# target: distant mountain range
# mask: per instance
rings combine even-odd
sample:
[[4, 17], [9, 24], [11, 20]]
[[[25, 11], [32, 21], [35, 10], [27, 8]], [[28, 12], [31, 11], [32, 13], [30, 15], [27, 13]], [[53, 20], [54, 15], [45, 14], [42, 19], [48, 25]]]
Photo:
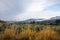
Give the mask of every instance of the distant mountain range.
[[55, 16], [57, 17], [52, 17], [49, 19], [40, 18], [38, 19], [30, 19], [22, 21], [18, 21], [18, 23], [30, 23], [34, 21], [35, 22], [40, 22], [38, 23], [42, 22], [49, 23], [47, 22], [54, 23], [55, 23], [56, 20], [60, 20], [60, 16]]
[[0, 22], [5, 23], [6, 23], [6, 21], [0, 20]]
[[59, 19], [60, 21], [60, 16], [56, 16], [56, 17], [49, 18], [52, 19]]
[[46, 19], [42, 18], [38, 19], [30, 19], [22, 21], [24, 22], [30, 22], [34, 21], [38, 22], [48, 20], [46, 21], [51, 20], [58, 20], [56, 19], [60, 20], [60, 16], [56, 16], [54, 17], [49, 18], [51, 19]]
[[60, 25], [60, 16], [55, 16], [57, 17], [51, 17], [50, 19], [41, 21], [40, 23], [42, 24], [46, 24], [55, 25]]
[[29, 23], [35, 21], [35, 22], [39, 22], [43, 20], [43, 18], [41, 19], [29, 19], [21, 21], [16, 21], [19, 23]]
[[42, 21], [44, 19], [27, 19], [29, 20], [24, 20], [24, 22], [28, 22], [35, 21]]
[[27, 22], [27, 23], [35, 21], [35, 22], [39, 22], [44, 21], [53, 20], [53, 21], [58, 19], [59, 20], [60, 20], [60, 16], [55, 16], [57, 17], [52, 17], [49, 19], [44, 20], [44, 18], [34, 19], [30, 19], [22, 21], [6, 21], [0, 20], [0, 22], [5, 22], [10, 23], [17, 22], [21, 22], [22, 23]]

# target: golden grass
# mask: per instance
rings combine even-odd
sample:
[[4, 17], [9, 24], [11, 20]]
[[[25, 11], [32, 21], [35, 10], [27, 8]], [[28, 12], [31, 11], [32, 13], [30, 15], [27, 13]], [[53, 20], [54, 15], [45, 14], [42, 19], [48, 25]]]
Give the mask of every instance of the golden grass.
[[[12, 40], [15, 40], [16, 39], [16, 40], [60, 40], [60, 35], [58, 34], [59, 33], [50, 28], [44, 29], [43, 30], [39, 30], [37, 33], [36, 30], [33, 30], [33, 29], [31, 30], [32, 23], [31, 25], [27, 24], [24, 27], [28, 27], [25, 29], [22, 27], [23, 30], [22, 30], [22, 32], [16, 34], [16, 30], [18, 28], [19, 25], [16, 25], [14, 24], [14, 25], [10, 25], [11, 28], [10, 29], [8, 27], [5, 30], [0, 32], [0, 38], [1, 40], [4, 40], [4, 37], [5, 39], [8, 40], [12, 38]], [[34, 28], [33, 26], [32, 28]], [[9, 39], [8, 37], [10, 37]], [[14, 37], [15, 39], [13, 39]], [[35, 26], [36, 26], [36, 25]], [[20, 26], [21, 27], [21, 26]], [[49, 27], [49, 26], [48, 27]], [[7, 38], [8, 38], [8, 39]]]
[[43, 30], [37, 33], [36, 36], [36, 40], [60, 40], [60, 38], [57, 32], [51, 29], [46, 29], [44, 30]]

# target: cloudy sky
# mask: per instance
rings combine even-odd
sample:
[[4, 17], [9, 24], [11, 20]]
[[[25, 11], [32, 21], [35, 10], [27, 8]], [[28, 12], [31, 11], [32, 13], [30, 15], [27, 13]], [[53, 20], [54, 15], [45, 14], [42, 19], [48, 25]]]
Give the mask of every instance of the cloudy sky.
[[5, 20], [15, 20], [19, 21], [20, 20], [24, 20], [32, 18], [38, 19], [39, 18], [44, 18], [48, 19], [55, 16], [60, 16], [60, 0], [0, 0], [0, 19]]

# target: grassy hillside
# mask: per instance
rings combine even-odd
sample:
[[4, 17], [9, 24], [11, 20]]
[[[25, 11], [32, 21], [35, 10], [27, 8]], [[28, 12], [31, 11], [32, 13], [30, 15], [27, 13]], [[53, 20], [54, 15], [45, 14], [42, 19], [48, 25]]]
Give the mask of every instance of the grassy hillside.
[[[15, 23], [17, 22], [13, 23], [9, 23], [3, 22], [5, 21], [0, 22], [0, 39], [3, 40], [60, 40], [60, 26], [57, 20], [54, 22], [50, 20], [51, 21], [47, 21], [35, 22], [35, 21], [28, 23], [21, 23], [19, 22]], [[55, 24], [50, 24], [50, 22], [54, 23]]]

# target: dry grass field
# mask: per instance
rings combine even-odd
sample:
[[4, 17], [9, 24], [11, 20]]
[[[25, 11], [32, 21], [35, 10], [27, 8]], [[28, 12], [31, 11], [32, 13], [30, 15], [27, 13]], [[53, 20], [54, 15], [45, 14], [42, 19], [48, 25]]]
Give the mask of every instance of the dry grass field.
[[52, 25], [47, 25], [33, 24], [8, 24], [0, 23], [0, 39], [3, 40], [60, 40], [60, 26]]

